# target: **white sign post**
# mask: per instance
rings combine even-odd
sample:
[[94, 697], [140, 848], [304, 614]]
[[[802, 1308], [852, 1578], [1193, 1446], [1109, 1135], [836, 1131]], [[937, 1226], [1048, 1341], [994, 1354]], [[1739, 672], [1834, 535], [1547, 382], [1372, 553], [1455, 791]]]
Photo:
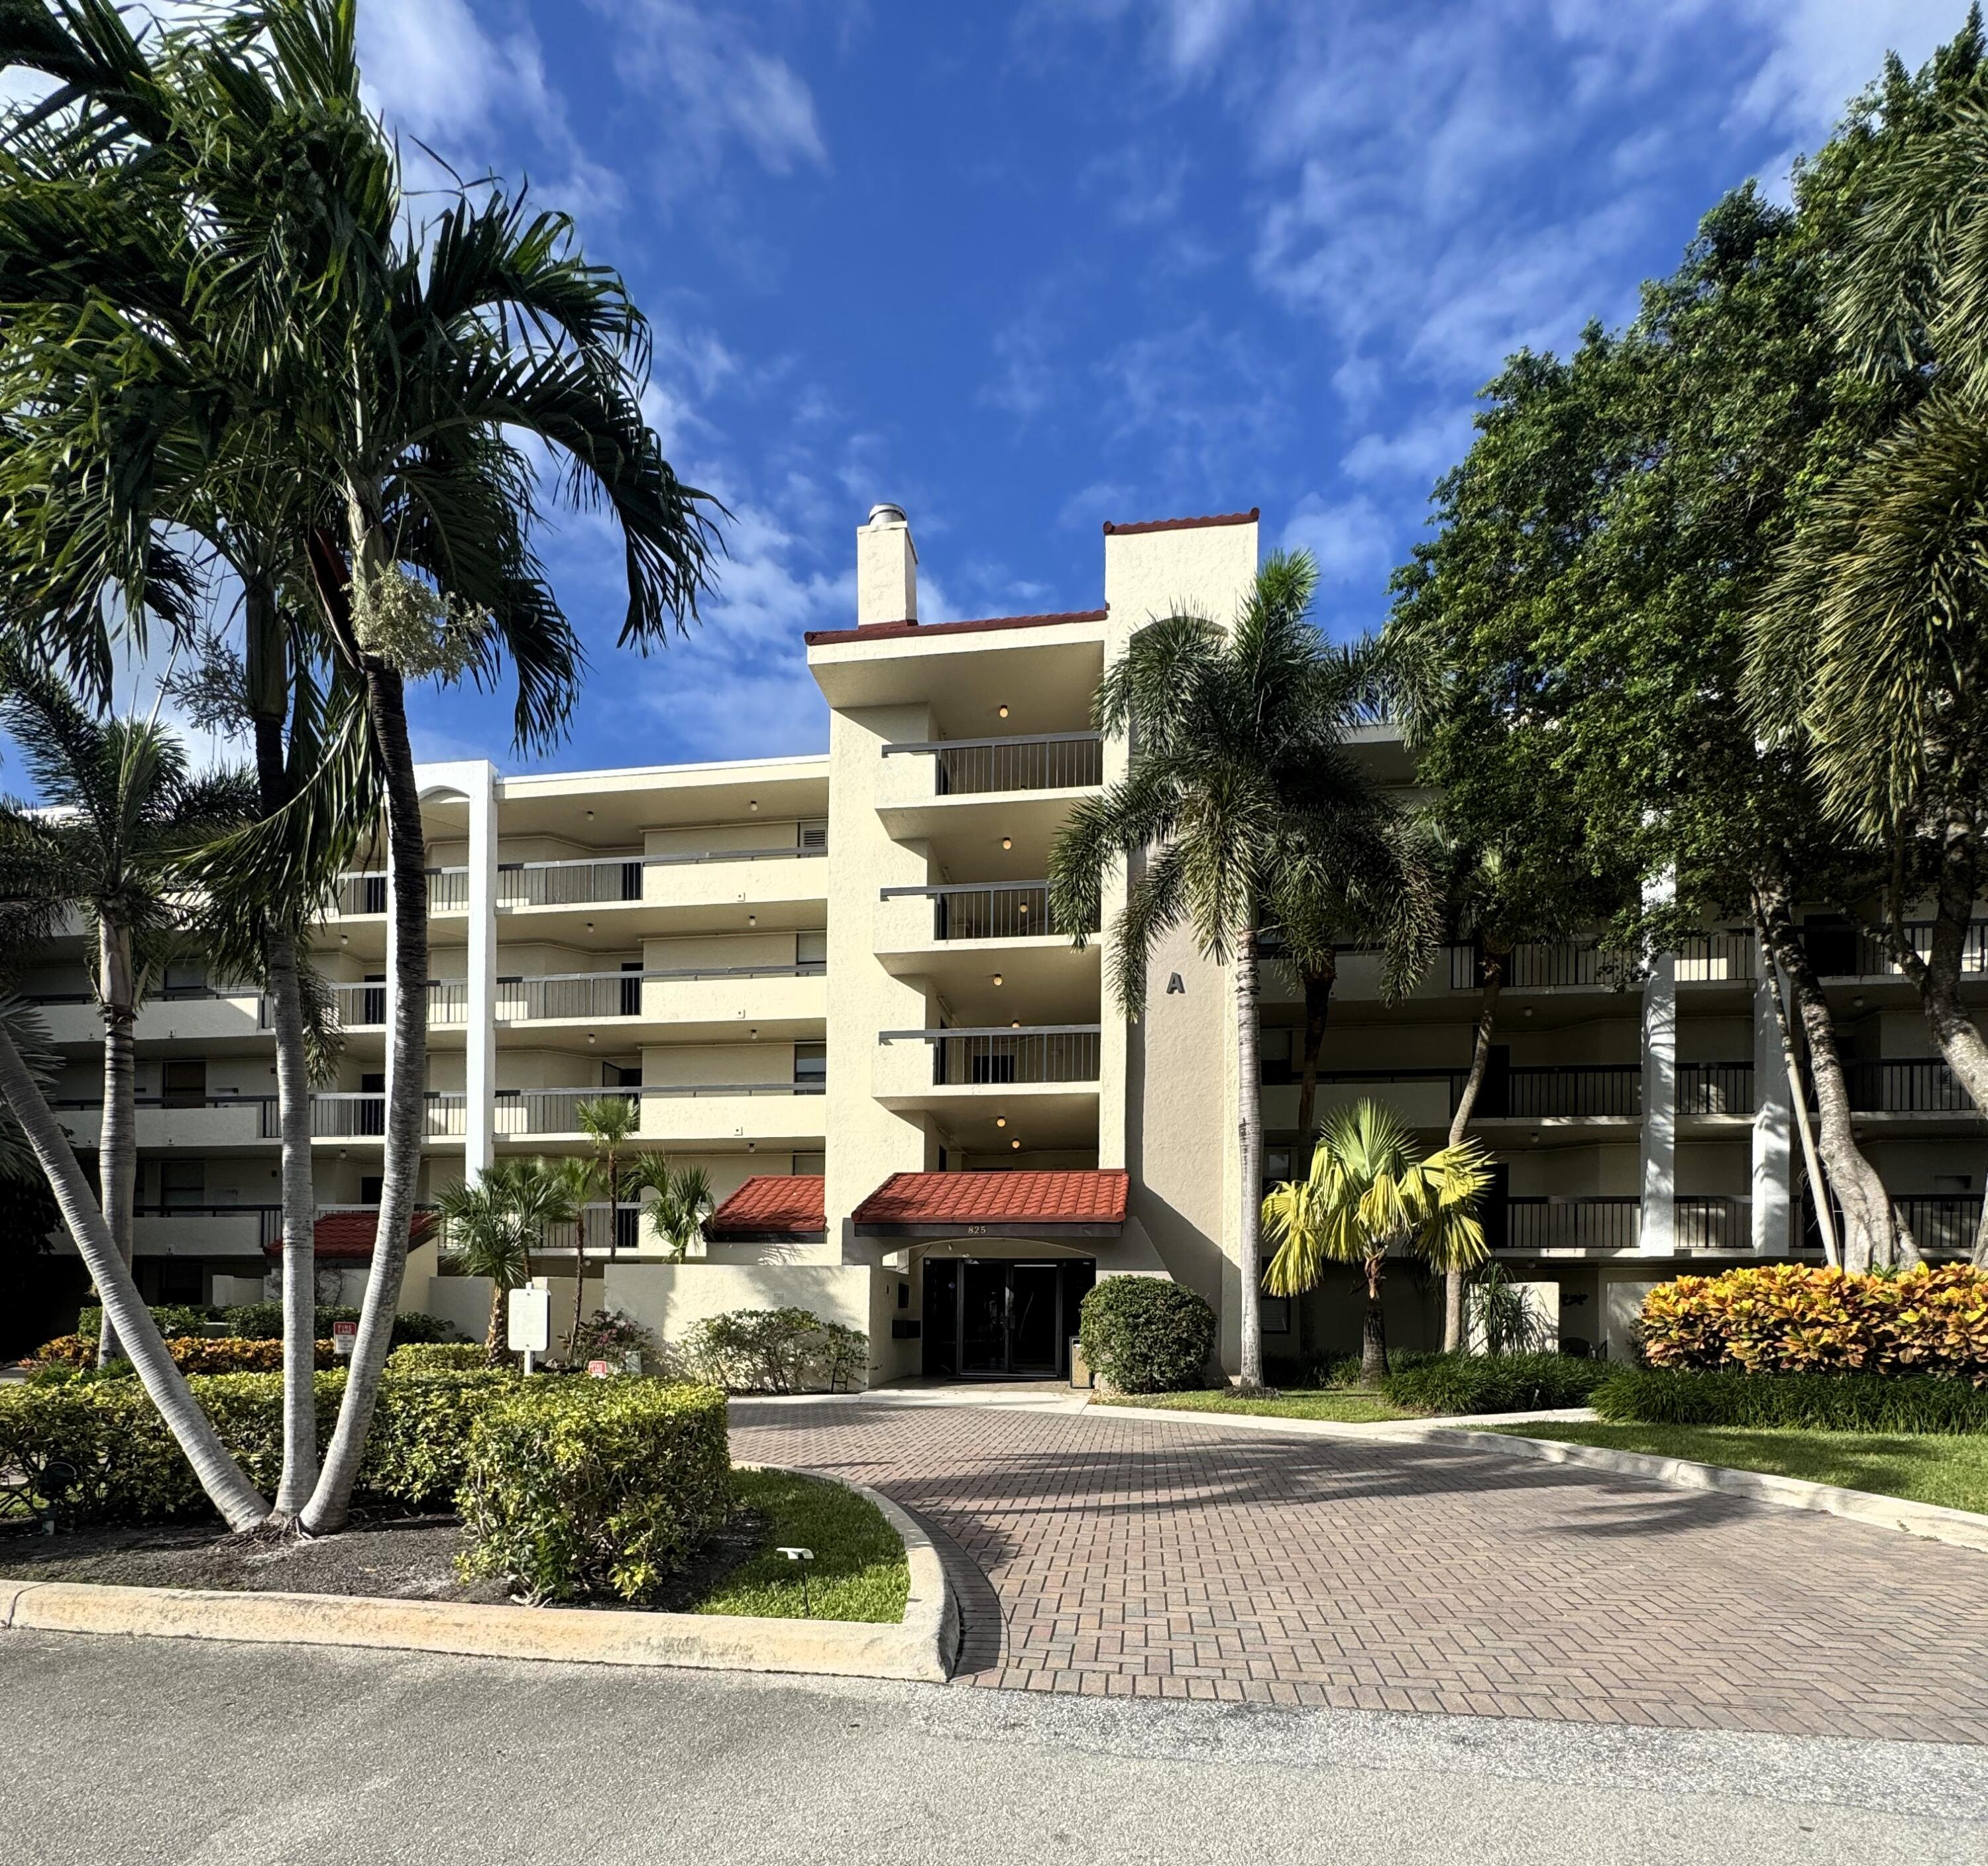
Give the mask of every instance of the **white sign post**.
[[507, 1338], [509, 1348], [524, 1354], [524, 1372], [529, 1375], [533, 1371], [533, 1354], [546, 1351], [549, 1345], [549, 1290], [529, 1286], [509, 1291], [507, 1305]]

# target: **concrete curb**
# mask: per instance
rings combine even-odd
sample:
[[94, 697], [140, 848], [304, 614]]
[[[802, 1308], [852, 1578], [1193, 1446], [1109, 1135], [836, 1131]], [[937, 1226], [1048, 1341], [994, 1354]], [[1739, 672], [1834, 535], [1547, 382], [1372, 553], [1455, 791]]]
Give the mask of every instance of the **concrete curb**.
[[840, 1484], [875, 1506], [904, 1543], [911, 1586], [904, 1621], [894, 1624], [608, 1610], [576, 1610], [342, 1596], [164, 1589], [76, 1583], [23, 1583], [0, 1585], [0, 1628], [429, 1651], [509, 1659], [842, 1675], [941, 1682], [950, 1675], [961, 1635], [958, 1606], [932, 1541], [902, 1509], [874, 1490], [819, 1471], [796, 1473]]
[[[1211, 1424], [1286, 1435], [1370, 1442], [1418, 1442], [1433, 1433], [1462, 1427], [1465, 1415], [1432, 1419], [1401, 1419], [1364, 1424], [1179, 1408], [1146, 1408], [1099, 1402], [1090, 1409], [1100, 1417], [1120, 1417], [1155, 1422]], [[1591, 1408], [1581, 1408], [1469, 1416], [1474, 1424], [1589, 1421], [1596, 1417]]]
[[1659, 1482], [1677, 1488], [1719, 1492], [1782, 1507], [1829, 1515], [1988, 1553], [1988, 1516], [1773, 1474], [1573, 1442], [1468, 1428], [1427, 1432], [1423, 1440], [1469, 1449], [1506, 1448], [1516, 1455], [1547, 1462], [1564, 1463]]

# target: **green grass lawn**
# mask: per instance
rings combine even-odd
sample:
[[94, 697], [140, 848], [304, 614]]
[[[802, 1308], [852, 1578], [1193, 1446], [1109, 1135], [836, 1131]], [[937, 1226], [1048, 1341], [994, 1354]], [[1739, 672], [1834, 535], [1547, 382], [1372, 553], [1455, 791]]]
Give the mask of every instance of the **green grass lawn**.
[[1601, 1423], [1598, 1422], [1484, 1427], [1515, 1435], [1558, 1440], [1775, 1474], [1988, 1514], [1988, 1435], [1885, 1434], [1797, 1429]]
[[783, 1545], [811, 1548], [816, 1560], [805, 1566], [813, 1618], [850, 1621], [901, 1621], [908, 1596], [908, 1571], [904, 1547], [896, 1532], [871, 1503], [839, 1485], [774, 1471], [737, 1470], [733, 1479], [740, 1503], [762, 1512], [770, 1521], [762, 1550], [730, 1574], [689, 1611], [706, 1614], [799, 1618], [804, 1613], [801, 1566], [776, 1552]]
[[1318, 1420], [1348, 1424], [1369, 1424], [1418, 1416], [1391, 1404], [1381, 1395], [1344, 1388], [1280, 1390], [1274, 1397], [1246, 1398], [1225, 1389], [1138, 1395], [1093, 1395], [1094, 1405], [1151, 1408]]

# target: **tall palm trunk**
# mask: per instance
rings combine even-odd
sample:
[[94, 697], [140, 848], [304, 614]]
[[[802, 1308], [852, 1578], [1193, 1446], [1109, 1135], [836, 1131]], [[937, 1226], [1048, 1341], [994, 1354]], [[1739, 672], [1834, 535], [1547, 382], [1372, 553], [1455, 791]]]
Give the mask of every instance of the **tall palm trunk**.
[[[577, 1212], [575, 1225], [575, 1287], [572, 1328], [567, 1346], [567, 1353], [570, 1358], [576, 1344], [582, 1325], [585, 1274], [587, 1262], [585, 1234], [587, 1205], [583, 1199]], [[617, 1221], [610, 1203], [610, 1227]]]
[[1331, 995], [1336, 982], [1336, 955], [1316, 970], [1306, 970], [1302, 975], [1305, 1016], [1297, 1117], [1299, 1150], [1291, 1161], [1291, 1177], [1300, 1178], [1308, 1170], [1310, 1151], [1316, 1138], [1314, 1131], [1318, 1069], [1327, 1026]]
[[1772, 880], [1756, 881], [1753, 891], [1756, 924], [1764, 948], [1787, 979], [1809, 1055], [1810, 1077], [1817, 1102], [1817, 1147], [1844, 1217], [1843, 1259], [1845, 1269], [1858, 1273], [1895, 1263], [1902, 1254], [1890, 1201], [1881, 1180], [1858, 1144], [1831, 1015], [1817, 973], [1796, 927], [1784, 884]]
[[[318, 1474], [315, 1384], [315, 1195], [311, 1146], [309, 1086], [296, 938], [286, 925], [272, 920], [264, 935], [264, 968], [276, 1056], [282, 1228], [281, 1269], [283, 1317], [283, 1461], [274, 1513], [286, 1523], [296, 1520], [309, 1500]], [[288, 699], [287, 655], [282, 619], [265, 581], [252, 573], [244, 577], [248, 616], [246, 671], [254, 725], [260, 811], [265, 819], [280, 812], [292, 799], [282, 725]]]
[[1259, 1388], [1263, 1384], [1260, 1296], [1263, 1185], [1263, 1138], [1259, 1026], [1259, 937], [1253, 920], [1237, 938], [1235, 962], [1235, 1005], [1239, 1045], [1239, 1129], [1241, 1207], [1238, 1248], [1241, 1303], [1239, 1317], [1240, 1384], [1246, 1390]]
[[219, 1438], [173, 1361], [112, 1239], [106, 1223], [65, 1136], [8, 1031], [0, 1025], [0, 1091], [46, 1175], [64, 1224], [101, 1296], [106, 1327], [114, 1327], [125, 1354], [211, 1500], [232, 1528], [239, 1532], [255, 1526], [267, 1516], [268, 1507]]
[[[1471, 1063], [1453, 1110], [1447, 1143], [1452, 1149], [1463, 1144], [1486, 1072], [1509, 949], [1486, 942], [1483, 948], [1480, 1007], [1475, 1026]], [[1460, 1353], [1464, 1345], [1465, 1290], [1469, 1273], [1454, 1267], [1445, 1273], [1444, 1353]]]
[[1363, 1388], [1379, 1388], [1388, 1374], [1383, 1297], [1385, 1257], [1384, 1252], [1364, 1259], [1363, 1271], [1367, 1286], [1367, 1304], [1363, 1320], [1360, 1384]]
[[1903, 903], [1894, 896], [1888, 929], [1892, 957], [1919, 991], [1924, 1016], [1942, 1056], [1978, 1110], [1988, 1110], [1988, 1045], [1960, 996], [1960, 985], [1980, 867], [1980, 843], [1972, 821], [1956, 813], [1944, 845], [1928, 954], [1922, 958], [1907, 938], [1902, 921]]
[[[99, 992], [105, 1029], [103, 1069], [103, 1104], [97, 1158], [103, 1214], [112, 1244], [128, 1276], [133, 1256], [133, 1217], [137, 1172], [135, 1124], [135, 982], [130, 931], [106, 915], [100, 918]], [[99, 1350], [100, 1367], [119, 1357], [123, 1350], [107, 1302], [103, 1307]]]
[[338, 1421], [303, 1521], [306, 1530], [318, 1534], [341, 1527], [346, 1519], [386, 1360], [404, 1273], [422, 1150], [426, 1074], [426, 1006], [428, 965], [428, 892], [419, 796], [407, 724], [402, 679], [393, 668], [369, 657], [364, 667], [368, 707], [384, 779], [385, 809], [392, 867], [390, 906], [394, 918], [395, 948], [389, 1039], [391, 1046], [380, 1208], [372, 1262]]
[[1807, 1090], [1781, 986], [1780, 972], [1756, 925], [1756, 935], [1777, 1023], [1792, 1114], [1800, 1138], [1807, 1183], [1814, 1204], [1827, 1264], [1832, 1268], [1841, 1268], [1841, 1249], [1809, 1111]]

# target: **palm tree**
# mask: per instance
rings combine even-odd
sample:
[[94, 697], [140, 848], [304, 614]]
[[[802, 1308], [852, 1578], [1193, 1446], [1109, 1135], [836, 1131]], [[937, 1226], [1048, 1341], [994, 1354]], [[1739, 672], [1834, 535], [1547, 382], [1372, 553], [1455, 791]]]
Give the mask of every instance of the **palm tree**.
[[1105, 874], [1122, 860], [1132, 868], [1125, 910], [1111, 933], [1114, 998], [1128, 1017], [1143, 1012], [1150, 952], [1164, 932], [1186, 924], [1205, 955], [1231, 967], [1242, 1092], [1239, 1123], [1241, 1209], [1237, 1215], [1241, 1384], [1254, 1389], [1263, 1381], [1259, 1282], [1263, 1141], [1257, 1022], [1262, 934], [1273, 923], [1280, 876], [1302, 857], [1334, 865], [1354, 826], [1368, 820], [1371, 786], [1346, 745], [1371, 688], [1363, 657], [1327, 645], [1307, 618], [1317, 572], [1308, 553], [1274, 553], [1261, 567], [1230, 630], [1203, 616], [1179, 614], [1146, 624], [1103, 678], [1093, 710], [1100, 731], [1131, 739], [1129, 776], [1102, 796], [1078, 806], [1053, 844], [1049, 869], [1052, 914], [1059, 926], [1097, 926]]
[[1361, 1384], [1378, 1387], [1388, 1373], [1382, 1290], [1389, 1251], [1405, 1249], [1442, 1273], [1482, 1263], [1488, 1252], [1474, 1207], [1489, 1177], [1483, 1148], [1472, 1141], [1423, 1157], [1399, 1119], [1381, 1104], [1364, 1100], [1325, 1123], [1307, 1178], [1276, 1186], [1263, 1200], [1263, 1222], [1276, 1247], [1263, 1281], [1273, 1295], [1294, 1296], [1317, 1286], [1327, 1261], [1361, 1264], [1368, 1293], [1362, 1339]]
[[[33, 1059], [38, 1033], [20, 1029], [19, 1017], [0, 1015], [0, 1095], [48, 1182], [63, 1222], [102, 1300], [105, 1327], [114, 1328], [134, 1371], [210, 1499], [232, 1529], [246, 1530], [266, 1519], [269, 1508], [225, 1447], [175, 1366], [113, 1241], [103, 1212], [49, 1103]], [[15, 818], [0, 820], [0, 965], [17, 965], [46, 938], [73, 894], [65, 852], [39, 824]]]
[[[156, 352], [150, 303], [122, 301], [115, 268], [93, 280], [93, 316], [106, 387], [150, 390], [202, 410], [215, 478], [294, 477], [308, 527], [291, 573], [333, 675], [326, 754], [277, 818], [232, 844], [228, 860], [269, 901], [294, 895], [310, 851], [384, 802], [397, 956], [379, 1229], [344, 1403], [303, 1522], [315, 1532], [343, 1522], [376, 1397], [406, 1258], [423, 1131], [428, 917], [420, 807], [406, 723], [407, 680], [494, 677], [505, 657], [516, 670], [519, 739], [542, 744], [563, 731], [582, 657], [531, 549], [542, 509], [539, 449], [566, 463], [554, 483], [582, 504], [603, 507], [622, 537], [629, 594], [621, 640], [647, 646], [691, 617], [709, 577], [714, 505], [672, 473], [639, 407], [647, 328], [617, 277], [581, 259], [564, 218], [533, 214], [492, 186], [458, 199], [426, 225], [407, 212], [396, 152], [360, 100], [352, 0], [293, 0], [262, 15], [262, 35], [196, 32], [149, 62], [108, 8], [0, 22], [0, 46], [65, 87], [73, 147], [115, 171], [101, 195], [147, 181], [178, 191], [198, 315], [208, 332], [190, 384]], [[17, 320], [9, 340], [59, 378], [78, 366], [56, 337], [76, 319]], [[270, 188], [271, 173], [311, 174], [309, 189]]]
[[[589, 1135], [594, 1148], [594, 1184], [604, 1193], [609, 1208], [609, 1254], [618, 1255], [619, 1236], [618, 1213], [625, 1185], [620, 1164], [623, 1151], [640, 1129], [640, 1104], [634, 1097], [624, 1094], [599, 1097], [579, 1104], [576, 1116], [581, 1129]], [[586, 1241], [583, 1215], [576, 1233], [576, 1280], [573, 1328], [576, 1335], [582, 1320]]]
[[583, 1224], [587, 1182], [570, 1170], [576, 1161], [551, 1162], [543, 1156], [502, 1159], [483, 1171], [484, 1181], [502, 1188], [503, 1195], [518, 1215], [524, 1229], [526, 1281], [529, 1281], [533, 1273], [532, 1252], [534, 1245], [543, 1250], [547, 1231], [556, 1226]]
[[493, 1285], [485, 1342], [487, 1359], [495, 1365], [503, 1347], [505, 1297], [509, 1291], [525, 1286], [531, 1278], [531, 1223], [519, 1205], [506, 1175], [495, 1168], [484, 1170], [475, 1185], [459, 1181], [442, 1188], [435, 1200], [444, 1224], [443, 1248], [463, 1275], [489, 1278]]
[[[0, 650], [0, 709], [47, 810], [46, 833], [63, 847], [69, 881], [95, 934], [96, 995], [105, 1026], [103, 1104], [97, 1160], [103, 1219], [122, 1263], [130, 1264], [137, 1161], [134, 1028], [138, 1011], [176, 944], [183, 943], [188, 921], [173, 884], [174, 857], [240, 821], [253, 805], [247, 775], [231, 771], [195, 778], [178, 738], [151, 720], [94, 718], [65, 683], [14, 649]], [[106, 1310], [99, 1356], [106, 1363], [122, 1351]]]
[[651, 1229], [678, 1263], [684, 1261], [691, 1247], [702, 1238], [703, 1225], [715, 1207], [707, 1173], [700, 1167], [672, 1168], [665, 1155], [650, 1151], [638, 1155], [627, 1175], [631, 1191], [652, 1190], [657, 1196], [644, 1207]]

